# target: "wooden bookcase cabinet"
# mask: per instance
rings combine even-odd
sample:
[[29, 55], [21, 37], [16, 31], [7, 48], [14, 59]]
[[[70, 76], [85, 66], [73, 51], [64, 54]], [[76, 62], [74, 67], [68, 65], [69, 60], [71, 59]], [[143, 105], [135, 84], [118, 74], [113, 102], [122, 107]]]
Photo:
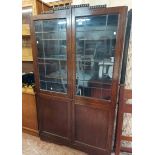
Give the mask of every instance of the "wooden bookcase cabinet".
[[34, 15], [40, 14], [42, 11], [46, 11], [49, 10], [50, 6], [49, 5], [44, 3], [39, 0], [23, 0], [22, 3], [22, 60], [25, 61], [33, 61], [32, 52], [31, 42], [31, 38], [30, 27], [31, 17]]
[[[33, 70], [33, 59], [32, 55], [31, 38], [30, 28], [31, 22], [31, 17], [40, 13], [43, 11], [42, 8], [46, 11], [51, 7], [44, 3], [43, 3], [39, 0], [22, 0], [22, 72], [32, 72]], [[35, 94], [32, 88], [26, 87], [27, 88], [22, 88], [22, 127], [23, 131], [34, 135], [38, 135], [38, 129], [37, 116], [36, 103], [36, 99]]]
[[33, 48], [34, 64], [36, 88], [39, 130], [40, 139], [71, 146], [93, 155], [97, 154], [110, 155], [112, 148], [112, 139], [114, 123], [115, 111], [116, 106], [122, 59], [124, 42], [124, 37], [126, 25], [127, 7], [123, 6], [119, 7], [106, 8], [101, 6], [97, 7], [90, 7], [87, 5], [83, 6], [72, 6], [65, 9], [58, 10], [53, 12], [40, 15], [33, 17], [32, 30]]

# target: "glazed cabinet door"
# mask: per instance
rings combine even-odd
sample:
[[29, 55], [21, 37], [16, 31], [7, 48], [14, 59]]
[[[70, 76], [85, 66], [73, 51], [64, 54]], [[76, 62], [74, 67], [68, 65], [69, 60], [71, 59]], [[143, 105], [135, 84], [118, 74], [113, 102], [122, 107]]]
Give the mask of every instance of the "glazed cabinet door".
[[71, 98], [72, 93], [71, 89], [72, 77], [71, 79], [72, 71], [70, 68], [71, 61], [70, 46], [70, 16], [71, 14], [69, 9], [62, 11], [48, 14], [44, 14], [33, 17], [32, 33], [33, 41], [33, 53], [34, 59], [35, 77], [37, 96], [37, 105], [38, 113], [39, 129], [40, 137], [43, 139], [54, 140], [58, 142], [69, 143], [70, 139], [70, 134], [71, 126], [70, 128]]
[[36, 60], [35, 58], [36, 73], [37, 91], [41, 93], [51, 94], [55, 96], [70, 97], [71, 95], [70, 91], [71, 87], [70, 82], [71, 84], [70, 76], [71, 78], [71, 73], [69, 70], [69, 66], [71, 58], [70, 57], [70, 33], [70, 12], [69, 10], [65, 10], [62, 12], [51, 14], [47, 14], [41, 15], [34, 17], [33, 23], [34, 27], [35, 51], [38, 51], [34, 53]]
[[125, 7], [107, 8], [94, 8], [85, 7], [81, 8], [72, 8], [72, 41], [73, 39], [72, 51], [74, 54], [74, 94], [75, 98], [74, 105], [72, 109], [74, 120], [73, 122], [74, 126], [73, 130], [74, 144], [79, 147], [82, 148], [92, 154], [99, 154], [110, 155], [112, 144], [112, 139], [114, 119], [116, 101], [117, 101], [118, 86], [119, 82], [123, 48], [124, 34], [126, 22], [125, 20], [126, 16], [127, 8]]

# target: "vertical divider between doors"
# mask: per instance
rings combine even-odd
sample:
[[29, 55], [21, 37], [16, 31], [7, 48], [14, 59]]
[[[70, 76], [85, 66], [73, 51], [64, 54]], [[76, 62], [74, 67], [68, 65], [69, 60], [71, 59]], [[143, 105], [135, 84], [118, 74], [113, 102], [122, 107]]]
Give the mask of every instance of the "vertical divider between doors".
[[73, 103], [73, 77], [72, 79], [73, 75], [73, 61], [72, 52], [73, 54], [72, 47], [72, 32], [71, 34], [72, 30], [72, 18], [71, 7], [70, 7], [67, 13], [67, 18], [68, 22], [66, 23], [68, 23], [67, 28], [67, 49], [68, 47], [67, 53], [68, 51], [67, 56], [67, 64], [69, 76], [68, 79], [68, 84], [69, 88], [68, 93], [69, 93], [70, 103], [68, 109], [68, 116], [69, 118], [68, 117], [69, 128], [68, 135], [70, 138], [71, 144], [72, 142], [73, 133], [72, 135], [73, 117], [72, 111]]
[[70, 19], [71, 23], [71, 41], [72, 39], [71, 48], [72, 62], [71, 67], [72, 65], [72, 78], [73, 76], [72, 81], [72, 95], [73, 95], [72, 97], [73, 101], [72, 99], [71, 111], [72, 121], [71, 125], [72, 123], [72, 130], [71, 128], [72, 132], [71, 130], [72, 137], [71, 138], [72, 144], [74, 143], [75, 135], [75, 81], [76, 83], [75, 79], [76, 81], [75, 74], [76, 74], [75, 69], [76, 69], [75, 64], [76, 63], [75, 58], [75, 22], [74, 9], [71, 7], [70, 6], [71, 12], [70, 17], [71, 21]]

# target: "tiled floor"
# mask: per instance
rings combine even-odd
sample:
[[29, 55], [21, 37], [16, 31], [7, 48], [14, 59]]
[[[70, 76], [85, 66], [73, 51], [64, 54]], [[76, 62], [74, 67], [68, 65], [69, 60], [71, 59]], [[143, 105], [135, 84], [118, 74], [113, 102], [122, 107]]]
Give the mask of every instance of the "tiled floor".
[[[60, 145], [52, 144], [54, 143], [49, 143], [42, 141], [41, 141], [39, 137], [32, 136], [28, 134], [24, 133], [23, 132], [22, 139], [22, 149], [23, 155], [87, 155], [87, 154], [74, 149], [72, 149], [68, 147]], [[128, 155], [126, 154], [120, 154], [123, 155]], [[112, 155], [114, 155], [113, 153]]]
[[73, 149], [70, 148], [65, 146], [53, 144], [54, 143], [49, 143], [42, 141], [41, 141], [39, 137], [32, 136], [28, 134], [24, 133], [23, 132], [22, 143], [23, 141], [22, 145], [22, 149], [23, 155], [86, 155], [86, 154], [77, 150]]

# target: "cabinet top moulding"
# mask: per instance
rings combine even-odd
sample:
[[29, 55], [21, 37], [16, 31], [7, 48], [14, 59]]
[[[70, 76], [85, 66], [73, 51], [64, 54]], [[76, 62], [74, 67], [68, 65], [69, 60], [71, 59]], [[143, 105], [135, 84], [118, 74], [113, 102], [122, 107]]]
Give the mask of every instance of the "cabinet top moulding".
[[[74, 9], [74, 14], [78, 14], [78, 16], [82, 16], [84, 12], [85, 13], [88, 12], [88, 8], [93, 14], [93, 11], [95, 16], [95, 14], [98, 15], [103, 15], [107, 14], [111, 12], [113, 12], [113, 14], [118, 13], [118, 14], [122, 14], [125, 13], [128, 8], [127, 6], [110, 7], [106, 7], [104, 4], [103, 7], [99, 6], [90, 6], [86, 4], [82, 4], [80, 5], [71, 5], [71, 7], [68, 6], [64, 7], [57, 7], [52, 9], [52, 8], [47, 11], [42, 12], [42, 14], [34, 15], [32, 18], [32, 20], [48, 20], [54, 17], [55, 18], [61, 18], [61, 16], [64, 17], [64, 12], [62, 11], [69, 11], [69, 7], [70, 8]], [[86, 6], [83, 6], [84, 5]]]

